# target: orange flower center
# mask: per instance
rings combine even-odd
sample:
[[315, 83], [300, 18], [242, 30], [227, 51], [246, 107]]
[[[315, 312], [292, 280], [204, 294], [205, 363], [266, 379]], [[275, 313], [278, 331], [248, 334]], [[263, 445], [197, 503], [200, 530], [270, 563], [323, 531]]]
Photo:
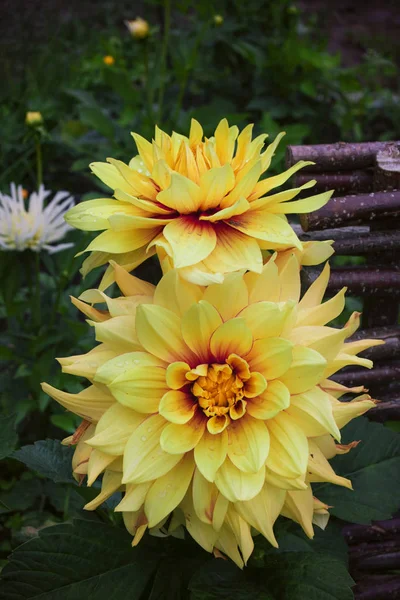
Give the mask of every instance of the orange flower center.
[[232, 353], [223, 364], [214, 363], [210, 364], [202, 364], [191, 370], [186, 376], [189, 381], [193, 381], [191, 389], [205, 415], [209, 417], [224, 417], [224, 423], [226, 418], [239, 419], [246, 411], [247, 402], [245, 398], [252, 395], [248, 388], [252, 378], [247, 361]]
[[227, 364], [212, 364], [207, 367], [207, 375], [198, 377], [192, 387], [192, 392], [197, 397], [199, 404], [207, 416], [220, 416], [227, 413], [244, 395], [243, 382], [239, 376], [233, 372], [232, 368]]

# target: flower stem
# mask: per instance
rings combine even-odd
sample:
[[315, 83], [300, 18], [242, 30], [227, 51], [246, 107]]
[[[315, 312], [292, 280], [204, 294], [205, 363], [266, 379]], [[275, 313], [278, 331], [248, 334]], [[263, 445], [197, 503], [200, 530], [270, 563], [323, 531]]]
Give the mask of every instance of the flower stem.
[[173, 117], [173, 124], [177, 122], [182, 105], [188, 82], [189, 76], [193, 70], [196, 61], [198, 50], [204, 38], [209, 25], [207, 21], [199, 31], [194, 42], [193, 48], [189, 62], [186, 67], [182, 79], [180, 83], [180, 87], [175, 109]]
[[161, 121], [163, 112], [163, 107], [164, 95], [166, 72], [166, 66], [168, 49], [170, 33], [171, 11], [171, 0], [164, 0], [164, 33], [162, 43], [160, 65], [160, 84], [158, 102], [158, 125], [161, 125]]
[[40, 253], [35, 251], [35, 291], [33, 311], [34, 321], [35, 325], [39, 328], [41, 323], [41, 319], [40, 284]]
[[42, 185], [43, 179], [43, 168], [42, 151], [42, 147], [41, 143], [40, 138], [38, 138], [35, 143], [36, 152], [36, 156], [37, 178], [37, 189], [39, 190], [41, 183]]

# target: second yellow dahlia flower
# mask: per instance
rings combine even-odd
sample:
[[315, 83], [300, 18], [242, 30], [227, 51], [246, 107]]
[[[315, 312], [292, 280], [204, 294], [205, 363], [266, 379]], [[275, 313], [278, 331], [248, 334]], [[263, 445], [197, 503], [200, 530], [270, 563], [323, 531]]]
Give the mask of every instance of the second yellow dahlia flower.
[[[113, 299], [98, 290], [87, 290], [75, 303], [89, 318], [99, 344], [87, 354], [59, 359], [64, 372], [88, 378], [91, 385], [78, 394], [64, 393], [44, 383], [43, 389], [65, 407], [85, 419], [79, 429], [66, 443], [77, 443], [73, 464], [75, 476], [83, 479], [87, 474], [89, 486], [104, 472], [101, 493], [85, 507], [92, 511], [118, 489], [125, 493], [116, 510], [124, 513], [125, 524], [137, 543], [147, 528], [165, 527], [170, 531], [182, 523], [203, 548], [227, 554], [242, 567], [253, 550], [252, 527], [276, 546], [273, 525], [279, 513], [300, 523], [307, 535], [313, 536], [313, 524], [326, 525], [328, 507], [312, 496], [312, 482], [326, 481], [351, 488], [351, 481], [337, 476], [327, 460], [336, 454], [349, 451], [354, 444], [340, 446], [340, 428], [375, 404], [366, 394], [344, 404], [337, 399], [344, 393], [363, 392], [362, 388], [349, 389], [328, 379], [341, 368], [353, 364], [372, 367], [371, 361], [355, 356], [361, 351], [380, 342], [375, 340], [345, 342], [358, 326], [359, 314], [355, 312], [342, 330], [326, 325], [343, 311], [345, 289], [321, 305], [329, 276], [328, 265], [300, 301], [299, 264], [294, 254], [278, 268], [273, 256], [258, 274], [240, 272], [228, 275], [223, 283], [201, 288], [180, 278], [175, 269], [167, 273], [156, 287], [136, 278], [114, 263], [116, 280], [124, 296]], [[96, 308], [95, 303], [105, 303], [105, 308]]]
[[[260, 274], [263, 266], [262, 249], [283, 250], [294, 248], [303, 253], [303, 246], [286, 219], [286, 214], [310, 212], [325, 205], [333, 192], [328, 192], [294, 201], [299, 192], [313, 186], [316, 181], [310, 181], [298, 188], [271, 193], [289, 179], [291, 175], [303, 167], [313, 163], [301, 161], [281, 174], [259, 180], [269, 167], [276, 148], [284, 133], [263, 150], [266, 134], [252, 139], [252, 125], [248, 125], [240, 134], [237, 126], [230, 127], [224, 118], [216, 128], [214, 136], [208, 139], [203, 137], [203, 131], [198, 121], [192, 120], [189, 138], [174, 132], [171, 137], [156, 127], [155, 138], [151, 143], [137, 134], [133, 134], [139, 153], [127, 164], [111, 158], [105, 163], [91, 163], [91, 170], [114, 191], [114, 199], [102, 198], [83, 202], [68, 213], [66, 220], [72, 226], [89, 231], [105, 230], [86, 248], [93, 253], [84, 263], [83, 274], [113, 259], [130, 271], [157, 251], [164, 269], [179, 268], [181, 277], [200, 285], [221, 282], [225, 274], [244, 268]], [[319, 249], [303, 264], [320, 264], [333, 253], [328, 242], [313, 242], [314, 247]], [[111, 283], [112, 268], [102, 283], [103, 290]]]

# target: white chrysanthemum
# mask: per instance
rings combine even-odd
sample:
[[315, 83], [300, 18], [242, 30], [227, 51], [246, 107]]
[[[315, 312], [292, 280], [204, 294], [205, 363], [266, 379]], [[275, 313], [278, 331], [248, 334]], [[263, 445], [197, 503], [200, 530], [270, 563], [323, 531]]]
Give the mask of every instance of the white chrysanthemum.
[[0, 248], [4, 250], [14, 250], [21, 251], [28, 249], [38, 252], [45, 250], [52, 254], [73, 246], [72, 242], [53, 245], [63, 238], [71, 228], [64, 220], [65, 213], [74, 206], [74, 199], [67, 191], [58, 191], [52, 200], [44, 207], [46, 198], [51, 194], [51, 190], [45, 190], [44, 186], [40, 185], [38, 192], [33, 192], [30, 196], [27, 209], [23, 196], [23, 188], [11, 183], [11, 196], [0, 193]]

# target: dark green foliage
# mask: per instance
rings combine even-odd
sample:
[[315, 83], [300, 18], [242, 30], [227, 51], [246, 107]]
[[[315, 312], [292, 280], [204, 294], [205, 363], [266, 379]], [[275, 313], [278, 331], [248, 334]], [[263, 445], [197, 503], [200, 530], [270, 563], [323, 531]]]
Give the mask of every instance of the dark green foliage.
[[352, 480], [354, 491], [347, 490], [330, 484], [321, 484], [313, 486], [314, 492], [317, 497], [331, 506], [330, 513], [342, 519], [357, 523], [368, 523], [372, 520], [387, 519], [398, 509], [400, 493], [400, 438], [399, 434], [380, 424], [370, 422], [365, 418], [358, 418], [350, 423], [343, 431], [343, 444], [355, 440], [361, 440], [360, 444], [348, 454], [336, 456], [332, 461], [332, 467], [339, 474]]
[[24, 463], [30, 469], [37, 472], [43, 476], [51, 479], [57, 483], [75, 483], [71, 471], [71, 464], [73, 453], [73, 448], [61, 445], [58, 440], [44, 440], [36, 442], [32, 445], [22, 447], [21, 449], [13, 453], [12, 457]]

